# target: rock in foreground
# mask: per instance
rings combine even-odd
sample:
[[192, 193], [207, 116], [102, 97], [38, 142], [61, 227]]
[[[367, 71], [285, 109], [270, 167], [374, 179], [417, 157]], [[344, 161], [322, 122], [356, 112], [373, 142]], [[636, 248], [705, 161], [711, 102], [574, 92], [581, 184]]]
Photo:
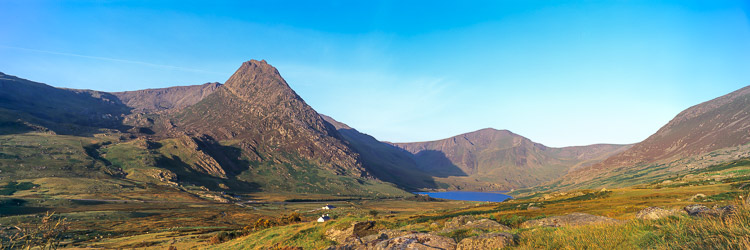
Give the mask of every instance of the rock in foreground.
[[636, 214], [636, 218], [638, 219], [649, 220], [654, 220], [667, 217], [678, 213], [677, 211], [673, 211], [657, 207], [649, 207], [640, 211]]
[[500, 249], [509, 246], [515, 245], [514, 236], [509, 233], [491, 233], [486, 235], [475, 236], [463, 239], [457, 246], [456, 250], [490, 249]]
[[[441, 250], [449, 250], [456, 249], [456, 244], [453, 239], [426, 233], [414, 233], [390, 239], [384, 238], [380, 238], [369, 242], [357, 243], [352, 243], [341, 245], [332, 246], [326, 249], [331, 250], [351, 250], [355, 249], [360, 250], [383, 250], [418, 249]], [[385, 236], [385, 234], [381, 234], [381, 236]]]
[[495, 221], [487, 219], [481, 219], [477, 220], [474, 216], [459, 216], [448, 222], [446, 222], [445, 226], [442, 232], [448, 232], [460, 229], [479, 229], [489, 231], [505, 231], [510, 230], [510, 228]]
[[559, 216], [555, 216], [541, 219], [526, 221], [520, 225], [521, 228], [540, 227], [540, 226], [549, 227], [576, 226], [588, 225], [595, 224], [611, 224], [616, 223], [619, 221], [608, 217], [599, 216], [583, 213], [571, 213], [571, 214]]

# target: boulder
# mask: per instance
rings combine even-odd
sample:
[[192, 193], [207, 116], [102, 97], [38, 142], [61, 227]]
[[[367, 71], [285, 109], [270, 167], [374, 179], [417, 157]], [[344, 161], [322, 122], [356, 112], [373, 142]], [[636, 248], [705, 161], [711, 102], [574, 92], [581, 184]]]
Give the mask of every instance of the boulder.
[[491, 233], [488, 234], [466, 238], [462, 240], [457, 245], [457, 250], [487, 249], [500, 249], [509, 246], [515, 245], [514, 235], [507, 233]]
[[712, 213], [711, 209], [703, 205], [697, 204], [692, 204], [685, 207], [684, 208], [685, 211], [691, 216], [700, 216]]
[[445, 224], [444, 228], [449, 229], [456, 229], [464, 225], [468, 222], [471, 221], [476, 220], [474, 216], [471, 216], [465, 215], [463, 216], [458, 216], [447, 222]]
[[730, 205], [719, 208], [713, 207], [715, 208], [709, 208], [703, 205], [697, 204], [692, 204], [684, 207], [684, 211], [685, 211], [691, 216], [697, 216], [701, 217], [710, 216], [722, 216], [731, 215], [735, 213], [737, 209], [734, 205]]
[[507, 226], [503, 225], [493, 220], [487, 219], [479, 219], [481, 220], [471, 221], [468, 222], [463, 226], [460, 228], [471, 229], [493, 230], [500, 230], [498, 231], [507, 230], [512, 230]]
[[702, 200], [706, 198], [706, 195], [702, 194], [698, 193], [700, 194], [697, 194], [691, 197], [690, 200], [693, 201], [698, 200]]
[[510, 228], [497, 222], [493, 220], [487, 219], [481, 219], [477, 220], [472, 216], [459, 216], [450, 221], [446, 223], [444, 229], [440, 232], [448, 232], [460, 229], [477, 229], [491, 231], [489, 230], [498, 231], [504, 231], [511, 230]]
[[358, 237], [362, 237], [367, 235], [374, 234], [378, 232], [373, 229], [375, 225], [375, 221], [366, 221], [364, 222], [357, 222], [352, 224], [352, 227], [353, 235]]
[[657, 207], [649, 207], [640, 211], [636, 214], [636, 218], [638, 219], [649, 220], [654, 220], [670, 216], [676, 214], [674, 213], [676, 212]]
[[384, 229], [386, 230], [382, 230], [378, 231], [378, 234], [381, 234], [386, 236], [386, 238], [393, 238], [400, 237], [405, 235], [417, 233], [416, 231], [408, 231], [389, 229]]
[[378, 233], [374, 230], [375, 222], [373, 221], [365, 221], [363, 222], [355, 222], [351, 224], [351, 226], [343, 230], [332, 228], [326, 231], [325, 235], [327, 238], [340, 244], [351, 243], [362, 243], [361, 237]]
[[424, 233], [417, 233], [415, 234], [411, 234], [395, 238], [381, 241], [376, 244], [371, 248], [367, 247], [363, 249], [389, 250], [392, 249], [433, 249], [437, 250], [448, 249], [456, 249], [456, 244], [454, 240], [450, 238]]
[[416, 231], [406, 231], [386, 229], [387, 230], [382, 230], [374, 234], [367, 235], [360, 238], [351, 237], [345, 242], [338, 245], [331, 246], [325, 249], [332, 250], [342, 250], [365, 249], [376, 249], [377, 244], [386, 240], [396, 238], [407, 235], [416, 234]]
[[571, 213], [571, 214], [559, 216], [555, 216], [541, 219], [526, 221], [519, 226], [522, 228], [526, 228], [543, 226], [548, 227], [577, 226], [596, 224], [611, 224], [616, 223], [619, 221], [614, 219], [602, 216], [598, 216], [584, 213]]

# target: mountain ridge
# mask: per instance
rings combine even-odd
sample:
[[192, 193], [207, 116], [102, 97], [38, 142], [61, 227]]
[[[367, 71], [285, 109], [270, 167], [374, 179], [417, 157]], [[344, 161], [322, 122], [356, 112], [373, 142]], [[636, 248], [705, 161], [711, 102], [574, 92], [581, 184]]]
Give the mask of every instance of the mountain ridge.
[[[658, 173], [664, 175], [666, 171], [672, 172], [684, 170], [686, 165], [699, 167], [711, 165], [707, 162], [701, 164], [701, 161], [709, 161], [729, 152], [735, 155], [741, 155], [742, 149], [728, 150], [750, 144], [750, 85], [727, 94], [692, 106], [682, 111], [648, 138], [623, 152], [612, 156], [601, 162], [584, 168], [577, 169], [559, 180], [559, 185], [596, 185], [601, 186], [618, 184], [611, 181], [601, 180], [605, 177], [614, 178], [614, 175], [629, 172], [638, 172], [640, 176], [652, 177]], [[737, 157], [721, 156], [729, 158], [723, 160], [733, 160]], [[691, 158], [690, 162], [684, 161]], [[702, 159], [691, 159], [697, 157]]]

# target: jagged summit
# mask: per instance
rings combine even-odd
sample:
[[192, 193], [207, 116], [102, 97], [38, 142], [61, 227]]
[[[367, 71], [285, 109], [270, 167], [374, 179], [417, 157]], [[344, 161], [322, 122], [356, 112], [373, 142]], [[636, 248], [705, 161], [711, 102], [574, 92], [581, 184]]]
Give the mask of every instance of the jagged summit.
[[257, 91], [261, 91], [267, 88], [281, 88], [290, 92], [294, 93], [286, 82], [281, 76], [277, 69], [269, 64], [264, 60], [259, 61], [255, 60], [251, 60], [243, 63], [239, 68], [226, 82], [226, 86], [237, 91], [240, 95]]

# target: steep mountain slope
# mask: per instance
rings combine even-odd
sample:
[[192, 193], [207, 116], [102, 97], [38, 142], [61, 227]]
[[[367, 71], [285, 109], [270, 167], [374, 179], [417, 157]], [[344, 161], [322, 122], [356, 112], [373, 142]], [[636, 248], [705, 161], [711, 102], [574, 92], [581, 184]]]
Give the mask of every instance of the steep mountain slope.
[[611, 157], [597, 164], [574, 171], [563, 177], [557, 185], [564, 186], [602, 186], [606, 185], [618, 186], [636, 183], [639, 179], [644, 180], [691, 168], [703, 167], [720, 161], [737, 159], [748, 153], [745, 147], [750, 141], [750, 85], [728, 94], [694, 106], [683, 111], [650, 137], [627, 150]]
[[339, 133], [291, 89], [276, 69], [264, 61], [251, 60], [245, 63], [227, 80], [225, 84], [199, 102], [172, 115], [166, 128], [157, 129], [159, 133], [168, 136], [174, 136], [175, 131], [192, 135], [204, 135], [226, 146], [237, 148], [242, 151], [242, 156], [251, 165], [237, 178], [262, 184], [268, 190], [280, 190], [300, 192], [373, 193], [375, 189], [387, 190], [391, 193], [400, 193], [396, 189], [373, 178], [362, 165], [357, 154], [342, 141]]
[[451, 188], [446, 184], [442, 184], [434, 181], [432, 176], [428, 173], [421, 171], [417, 166], [412, 154], [404, 150], [389, 144], [380, 141], [369, 135], [360, 132], [343, 123], [339, 122], [328, 116], [322, 115], [324, 119], [335, 127], [342, 136], [355, 151], [360, 154], [363, 164], [367, 171], [378, 178], [396, 184], [405, 189], [411, 190], [445, 188]]
[[86, 183], [81, 194], [72, 189], [70, 195], [110, 196], [115, 194], [86, 191], [87, 188], [114, 182], [159, 189], [197, 190], [201, 193], [208, 190], [245, 193], [261, 191], [368, 196], [390, 196], [408, 194], [394, 185], [375, 179], [363, 167], [356, 153], [345, 144], [333, 126], [326, 122], [290, 88], [276, 70], [264, 61], [251, 61], [244, 64], [225, 84], [211, 83], [202, 85], [112, 93], [87, 90], [62, 89], [2, 74], [0, 78], [0, 134], [0, 181], [26, 179], [48, 188], [47, 182]]
[[115, 96], [123, 103], [134, 110], [134, 112], [154, 112], [175, 109], [180, 109], [195, 104], [218, 89], [222, 84], [214, 82], [215, 83], [207, 83], [200, 85], [182, 86], [154, 89], [149, 89], [133, 91], [117, 92], [110, 93]]
[[0, 73], [0, 120], [6, 132], [44, 129], [52, 129], [55, 133], [68, 134], [80, 134], [90, 132], [92, 128], [106, 128], [121, 129], [126, 127], [121, 124], [122, 116], [129, 113], [131, 109], [122, 103], [117, 97], [105, 92], [57, 88], [41, 83], [31, 81]]
[[560, 177], [571, 169], [602, 160], [607, 156], [625, 149], [629, 145], [614, 145], [602, 144], [577, 147], [551, 148], [535, 142], [506, 130], [484, 129], [468, 133], [437, 141], [392, 144], [413, 154], [418, 168], [437, 177], [441, 177], [440, 181], [447, 182], [459, 187], [463, 186], [474, 189], [472, 182], [481, 183], [490, 188], [499, 189], [506, 189], [533, 186]]

